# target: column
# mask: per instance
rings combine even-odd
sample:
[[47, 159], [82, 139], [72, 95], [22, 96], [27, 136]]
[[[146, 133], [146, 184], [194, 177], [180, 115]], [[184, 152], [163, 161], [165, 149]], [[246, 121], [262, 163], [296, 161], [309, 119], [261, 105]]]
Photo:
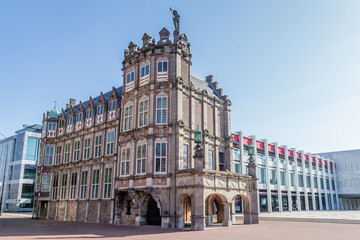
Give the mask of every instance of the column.
[[303, 177], [304, 189], [305, 205], [305, 210], [308, 211], [309, 211], [308, 192], [307, 194], [307, 192], [308, 186], [307, 188], [306, 173], [305, 160], [304, 156], [304, 152], [302, 151], [300, 151], [301, 155], [302, 166], [300, 167], [302, 167]]
[[[272, 211], [272, 203], [271, 198], [272, 198], [271, 194], [270, 177], [269, 161], [268, 154], [268, 143], [267, 139], [264, 140], [265, 156], [266, 177], [266, 181], [267, 199], [267, 204], [268, 212], [271, 213]], [[256, 149], [256, 140], [254, 143], [254, 149]]]
[[310, 176], [311, 188], [311, 192], [312, 200], [313, 210], [318, 210], [316, 204], [315, 196], [314, 179], [314, 174], [312, 161], [312, 157], [310, 153], [308, 153], [309, 159], [309, 168]]
[[318, 191], [319, 205], [320, 209], [318, 210], [324, 210], [324, 206], [322, 204], [322, 192], [320, 179], [321, 175], [320, 177], [319, 163], [318, 165], [319, 158], [317, 154], [315, 157], [316, 166], [316, 170], [318, 186]]
[[286, 145], [284, 145], [285, 160], [286, 168], [286, 178], [287, 188], [288, 204], [288, 208], [291, 213], [292, 211], [292, 201], [291, 188], [290, 175], [289, 162], [288, 153], [288, 149]]
[[292, 148], [291, 151], [292, 149], [294, 157], [295, 173], [295, 184], [296, 192], [297, 204], [296, 202], [297, 210], [300, 211], [301, 211], [300, 194], [299, 184], [298, 169], [298, 165], [296, 153], [296, 148]]
[[327, 159], [328, 163], [328, 171], [329, 181], [329, 185], [330, 191], [329, 189], [331, 202], [332, 208], [332, 210], [335, 210], [336, 208], [334, 204], [333, 193], [332, 178], [333, 180], [330, 167], [330, 159]]
[[323, 158], [321, 158], [322, 166], [322, 170], [323, 182], [324, 186], [325, 202], [326, 210], [329, 210], [328, 199], [327, 193], [328, 194], [326, 182], [325, 166], [325, 162]]
[[222, 202], [224, 209], [224, 217], [223, 226], [224, 226], [228, 227], [232, 225], [231, 217], [230, 208], [231, 203], [229, 203], [225, 201], [223, 202]]
[[279, 211], [282, 212], [283, 212], [283, 205], [282, 200], [281, 185], [280, 168], [279, 153], [278, 148], [278, 144], [276, 141], [274, 144], [273, 142], [275, 149], [275, 155], [276, 169], [277, 183], [277, 191], [279, 206]]

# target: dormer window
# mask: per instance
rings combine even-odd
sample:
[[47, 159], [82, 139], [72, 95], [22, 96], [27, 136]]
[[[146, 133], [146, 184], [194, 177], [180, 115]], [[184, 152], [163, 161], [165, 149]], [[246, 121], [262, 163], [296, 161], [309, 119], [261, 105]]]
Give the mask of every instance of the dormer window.
[[93, 116], [93, 109], [90, 109], [86, 111], [86, 119], [92, 118]]
[[62, 128], [64, 125], [64, 120], [62, 118], [59, 122], [59, 128]]
[[69, 117], [67, 123], [69, 125], [73, 124], [73, 117]]
[[133, 71], [131, 72], [126, 74], [126, 84], [130, 84], [130, 83], [134, 82], [135, 78], [135, 71]]
[[115, 100], [110, 102], [109, 103], [109, 107], [108, 111], [112, 111], [116, 109], [116, 107], [117, 101]]
[[149, 69], [150, 67], [149, 66], [151, 65], [147, 64], [143, 66], [142, 66], [140, 70], [140, 76], [141, 78], [145, 77], [149, 75]]
[[81, 122], [83, 117], [83, 113], [78, 113], [80, 114], [77, 114], [76, 118], [76, 122]]
[[97, 115], [100, 115], [104, 113], [104, 105], [100, 105], [102, 106], [98, 106], [97, 109]]

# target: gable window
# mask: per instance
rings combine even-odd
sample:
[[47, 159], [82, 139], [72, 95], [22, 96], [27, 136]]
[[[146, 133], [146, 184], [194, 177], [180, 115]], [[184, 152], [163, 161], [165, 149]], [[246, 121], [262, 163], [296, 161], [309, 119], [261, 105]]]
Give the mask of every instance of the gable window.
[[103, 197], [106, 198], [110, 198], [111, 194], [111, 184], [112, 174], [112, 170], [111, 168], [107, 168], [105, 169], [104, 186], [104, 192]]
[[132, 128], [132, 124], [133, 110], [133, 106], [131, 105], [126, 107], [125, 106], [124, 121], [124, 131], [126, 131]]
[[97, 109], [97, 114], [100, 115], [104, 113], [104, 105], [100, 105], [102, 106], [98, 106]]
[[129, 175], [130, 159], [130, 147], [127, 147], [122, 149], [121, 158], [121, 175]]
[[66, 143], [65, 145], [64, 158], [64, 163], [65, 163], [69, 162], [70, 156], [70, 143]]
[[57, 146], [56, 149], [56, 164], [60, 164], [61, 158], [61, 154], [62, 146]]
[[86, 111], [86, 119], [92, 118], [93, 116], [93, 109], [90, 109]]
[[113, 154], [114, 150], [114, 137], [115, 133], [113, 130], [111, 133], [110, 131], [107, 135], [107, 145], [106, 149], [107, 151], [107, 155], [109, 155]]
[[98, 194], [99, 182], [99, 169], [95, 169], [97, 170], [93, 170], [92, 183], [92, 196], [91, 194], [92, 199], [94, 199], [98, 198]]
[[61, 119], [59, 122], [59, 128], [63, 127], [64, 125], [64, 119]]
[[88, 171], [83, 171], [81, 175], [81, 180], [80, 195], [80, 199], [85, 199], [86, 197], [87, 187], [87, 183]]
[[109, 106], [108, 111], [112, 111], [116, 109], [117, 100], [115, 100], [110, 102], [109, 101]]
[[126, 84], [128, 84], [134, 81], [135, 79], [135, 71], [133, 71], [131, 72], [126, 74]]
[[57, 174], [54, 176], [53, 185], [52, 198], [53, 200], [57, 200], [57, 196], [58, 192], [57, 193], [58, 189], [58, 176]]
[[167, 60], [165, 61], [158, 61], [158, 67], [157, 72], [160, 73], [167, 73], [168, 71], [168, 62]]
[[189, 167], [189, 159], [188, 155], [189, 153], [188, 149], [188, 145], [186, 144], [184, 144], [183, 147], [183, 169], [188, 169]]
[[90, 138], [86, 138], [84, 141], [84, 154], [83, 158], [85, 159], [89, 159], [90, 155], [89, 157], [90, 151]]
[[76, 120], [78, 122], [82, 121], [83, 115], [83, 113], [79, 113], [78, 115], [77, 113]]
[[80, 141], [75, 141], [74, 144], [74, 150], [73, 157], [73, 161], [77, 161], [79, 160], [80, 146]]
[[156, 123], [159, 124], [166, 124], [167, 122], [167, 97], [157, 97], [156, 100]]
[[66, 197], [67, 181], [67, 173], [66, 173], [62, 175], [62, 181], [61, 190], [61, 194], [60, 198], [63, 199], [67, 198]]
[[70, 199], [75, 199], [76, 195], [76, 191], [77, 179], [77, 172], [73, 172], [71, 178], [70, 194]]
[[137, 174], [140, 174], [145, 173], [146, 159], [146, 144], [142, 144], [137, 146]]
[[165, 143], [156, 143], [156, 147], [155, 158], [156, 156], [155, 163], [155, 172], [162, 173], [166, 171], [166, 167], [167, 151], [167, 144]]
[[44, 164], [45, 165], [47, 166], [52, 165], [53, 158], [54, 154], [54, 146], [50, 145], [47, 145], [45, 149], [45, 153]]
[[101, 143], [102, 137], [103, 136], [99, 135], [95, 137], [94, 155], [94, 157], [100, 157], [101, 155]]
[[67, 124], [70, 125], [73, 123], [73, 117], [69, 117], [67, 121]]
[[149, 75], [149, 64], [145, 64], [147, 65], [142, 66], [140, 70], [140, 76], [141, 78], [145, 77]]
[[148, 110], [149, 100], [144, 100], [139, 103], [139, 127], [142, 127], [148, 125]]

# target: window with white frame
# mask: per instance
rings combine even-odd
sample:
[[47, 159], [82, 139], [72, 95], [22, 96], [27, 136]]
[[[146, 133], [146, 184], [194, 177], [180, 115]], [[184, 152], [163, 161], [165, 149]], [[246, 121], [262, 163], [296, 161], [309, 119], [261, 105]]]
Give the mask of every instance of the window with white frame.
[[105, 168], [104, 185], [104, 190], [103, 197], [106, 198], [110, 198], [111, 196], [111, 186], [112, 172], [112, 168]]
[[86, 112], [86, 119], [89, 119], [93, 117], [93, 109], [88, 109]]
[[61, 154], [62, 146], [60, 145], [61, 146], [57, 146], [56, 149], [56, 164], [60, 164], [61, 160]]
[[64, 163], [65, 163], [69, 162], [70, 156], [70, 143], [66, 143], [65, 145], [64, 158]]
[[82, 121], [83, 115], [83, 113], [80, 113], [76, 115], [76, 122], [78, 122]]
[[62, 176], [61, 192], [61, 196], [60, 197], [62, 200], [66, 198], [67, 184], [67, 173], [64, 173]]
[[54, 154], [54, 146], [52, 145], [47, 145], [45, 149], [44, 165], [48, 166], [52, 165]]
[[115, 133], [113, 130], [112, 132], [108, 132], [107, 135], [107, 144], [106, 149], [107, 155], [110, 155], [114, 153], [114, 141]]
[[67, 125], [69, 125], [73, 124], [73, 117], [71, 116], [72, 117], [68, 117], [67, 121]]
[[124, 131], [126, 131], [132, 128], [133, 114], [133, 105], [129, 105], [131, 106], [126, 106], [124, 112]]
[[111, 111], [116, 110], [117, 100], [116, 100], [109, 102], [108, 107], [109, 105], [108, 111]]
[[58, 174], [54, 175], [53, 185], [52, 194], [52, 200], [57, 200], [58, 194], [58, 175], [56, 175]]
[[70, 192], [70, 199], [74, 199], [76, 198], [76, 194], [77, 178], [77, 172], [73, 172], [71, 176]]
[[95, 137], [94, 155], [95, 159], [97, 157], [99, 157], [101, 156], [101, 151], [102, 137], [103, 136], [99, 135]]
[[100, 115], [104, 113], [104, 105], [101, 105], [97, 107], [97, 115]]
[[134, 82], [135, 78], [135, 71], [132, 71], [126, 74], [126, 84], [128, 84]]
[[84, 143], [84, 148], [83, 152], [84, 150], [83, 157], [85, 159], [89, 159], [90, 155], [90, 138], [85, 138]]
[[92, 191], [91, 198], [94, 199], [98, 198], [99, 180], [99, 169], [95, 169], [97, 170], [93, 170], [92, 183], [92, 189], [91, 189]]
[[166, 124], [167, 122], [167, 103], [168, 97], [166, 96], [156, 97], [156, 123], [159, 124]]
[[48, 125], [48, 131], [55, 131], [56, 129], [56, 123], [49, 122]]
[[157, 63], [158, 67], [157, 65], [158, 69], [157, 67], [157, 73], [167, 73], [168, 71], [168, 61], [166, 60], [162, 60], [164, 61], [158, 61]]
[[238, 149], [233, 149], [233, 166], [234, 170], [233, 168], [234, 173], [241, 173], [241, 165], [240, 154], [240, 150]]
[[41, 191], [44, 192], [50, 192], [50, 191], [51, 175], [47, 174], [46, 174], [42, 175]]
[[183, 144], [183, 169], [188, 169], [189, 167], [189, 158], [188, 154], [189, 156], [188, 146], [187, 144]]
[[129, 147], [125, 147], [127, 148], [122, 148], [121, 157], [121, 175], [129, 175], [130, 159], [130, 154], [131, 148]]
[[147, 98], [146, 100], [140, 101], [139, 106], [139, 127], [142, 127], [148, 125], [148, 111], [149, 101]]
[[140, 68], [140, 77], [143, 78], [149, 75], [150, 64], [147, 64], [143, 66]]
[[146, 156], [147, 146], [146, 144], [139, 144], [141, 145], [137, 145], [137, 174], [141, 174], [145, 173], [146, 160]]
[[84, 199], [86, 198], [87, 186], [88, 171], [83, 171], [81, 175], [81, 179], [80, 194], [80, 199]]
[[73, 161], [77, 161], [79, 160], [80, 148], [80, 141], [75, 141], [74, 144], [74, 150], [73, 157]]
[[166, 168], [167, 152], [167, 143], [156, 143], [155, 146], [155, 172], [160, 173], [166, 172]]

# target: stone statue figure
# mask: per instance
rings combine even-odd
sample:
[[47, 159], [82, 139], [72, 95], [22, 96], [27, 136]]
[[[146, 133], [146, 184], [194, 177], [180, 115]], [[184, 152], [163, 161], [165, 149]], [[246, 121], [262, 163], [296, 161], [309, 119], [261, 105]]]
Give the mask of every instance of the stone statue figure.
[[178, 11], [174, 10], [172, 11], [173, 15], [173, 21], [175, 29], [175, 31], [179, 31], [179, 25], [180, 15], [176, 12]]

